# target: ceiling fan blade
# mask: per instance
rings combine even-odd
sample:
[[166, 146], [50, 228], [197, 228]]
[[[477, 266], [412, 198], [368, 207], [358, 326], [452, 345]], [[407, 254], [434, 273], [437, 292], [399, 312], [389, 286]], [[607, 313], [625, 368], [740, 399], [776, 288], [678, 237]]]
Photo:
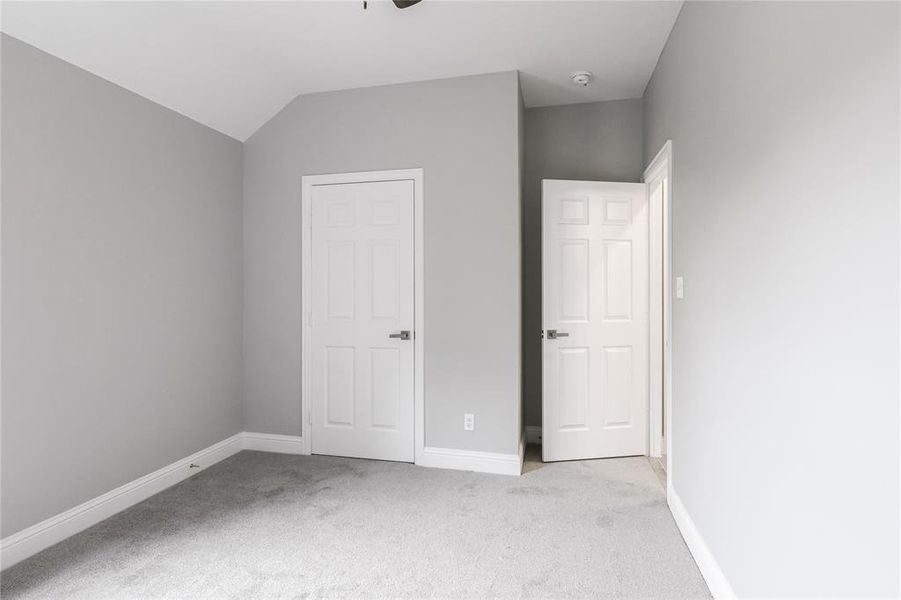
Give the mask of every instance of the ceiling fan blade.
[[407, 8], [416, 4], [422, 0], [393, 0], [396, 7], [402, 9]]

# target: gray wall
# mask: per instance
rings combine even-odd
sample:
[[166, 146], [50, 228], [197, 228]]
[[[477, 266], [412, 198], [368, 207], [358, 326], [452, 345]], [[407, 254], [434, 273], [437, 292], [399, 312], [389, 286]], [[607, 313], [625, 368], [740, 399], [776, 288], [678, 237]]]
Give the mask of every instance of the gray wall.
[[2, 39], [2, 421], [2, 536], [6, 536], [164, 466], [241, 430], [241, 196], [242, 144], [5, 35]]
[[[518, 127], [518, 78], [515, 72], [493, 74], [302, 96], [295, 99], [245, 143], [244, 183], [245, 301], [244, 324], [244, 402], [245, 430], [298, 436], [301, 432], [300, 180], [302, 175], [420, 167], [424, 169], [425, 232], [425, 390], [426, 444], [430, 446], [510, 453], [517, 451], [520, 413], [520, 253]], [[467, 432], [462, 429], [463, 412], [476, 414], [476, 431]]]
[[541, 340], [539, 332], [542, 328], [541, 305], [541, 180], [545, 178], [634, 182], [639, 181], [643, 172], [642, 145], [642, 99], [634, 99], [550, 107], [533, 108], [525, 110], [525, 162], [523, 182], [523, 254], [522, 265], [523, 295], [523, 398], [526, 425], [541, 426]]
[[674, 272], [685, 277], [685, 298], [674, 305], [673, 485], [739, 597], [898, 596], [899, 555], [899, 354], [898, 350], [899, 302], [899, 6], [894, 3], [689, 3], [683, 9], [646, 93], [645, 160], [649, 160], [669, 137], [674, 143]]

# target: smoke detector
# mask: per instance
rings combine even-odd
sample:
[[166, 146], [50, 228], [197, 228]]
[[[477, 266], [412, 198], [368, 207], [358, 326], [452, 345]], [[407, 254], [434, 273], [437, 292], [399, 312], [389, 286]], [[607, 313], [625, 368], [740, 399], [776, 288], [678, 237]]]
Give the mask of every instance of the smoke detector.
[[587, 87], [590, 83], [593, 77], [591, 73], [586, 71], [577, 72], [572, 74], [571, 78], [574, 84], [583, 87]]

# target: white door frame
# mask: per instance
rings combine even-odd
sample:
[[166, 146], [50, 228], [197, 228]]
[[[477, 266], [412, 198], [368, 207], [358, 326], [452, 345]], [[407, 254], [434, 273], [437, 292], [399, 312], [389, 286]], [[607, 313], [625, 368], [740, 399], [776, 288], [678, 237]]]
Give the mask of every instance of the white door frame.
[[[651, 237], [650, 268], [651, 278], [649, 290], [650, 332], [649, 348], [650, 364], [649, 409], [649, 456], [660, 457], [662, 453], [662, 442], [663, 416], [661, 412], [661, 403], [657, 401], [662, 393], [664, 400], [664, 411], [666, 418], [666, 475], [668, 492], [672, 479], [672, 289], [672, 182], [673, 170], [672, 141], [668, 139], [644, 172], [643, 179], [650, 195], [655, 181], [664, 180], [663, 204], [657, 201], [649, 201], [649, 217]], [[662, 272], [662, 279], [653, 275]]]
[[409, 180], [414, 182], [414, 411], [414, 461], [418, 464], [423, 455], [424, 441], [424, 236], [423, 168], [411, 169], [313, 175], [302, 176], [301, 184], [302, 200], [301, 226], [302, 234], [301, 259], [301, 273], [302, 291], [301, 298], [302, 332], [301, 397], [302, 441], [304, 455], [312, 453], [311, 428], [311, 389], [310, 369], [312, 286], [312, 187], [319, 185], [362, 183]]

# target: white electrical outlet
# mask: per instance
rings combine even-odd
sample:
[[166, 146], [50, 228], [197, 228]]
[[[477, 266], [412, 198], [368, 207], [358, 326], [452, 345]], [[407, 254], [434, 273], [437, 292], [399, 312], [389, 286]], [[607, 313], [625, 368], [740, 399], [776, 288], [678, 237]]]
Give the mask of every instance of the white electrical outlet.
[[464, 413], [464, 430], [470, 431], [474, 431], [474, 414], [470, 413]]
[[683, 277], [675, 277], [675, 294], [676, 298], [680, 299], [684, 298], [684, 284]]

